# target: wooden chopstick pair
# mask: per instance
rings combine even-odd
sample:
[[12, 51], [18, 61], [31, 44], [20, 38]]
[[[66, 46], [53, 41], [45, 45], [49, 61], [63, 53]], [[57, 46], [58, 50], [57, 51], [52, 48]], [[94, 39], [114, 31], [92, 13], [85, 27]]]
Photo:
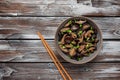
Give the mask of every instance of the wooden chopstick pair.
[[[47, 42], [45, 41], [44, 37], [42, 35], [40, 32], [37, 32], [38, 35], [42, 42], [48, 52], [48, 53], [53, 61], [56, 67], [56, 66], [64, 80], [72, 80], [71, 76], [67, 72], [56, 56], [55, 56], [55, 54], [54, 54], [53, 50], [50, 47]], [[65, 77], [65, 75], [67, 76]], [[66, 74], [64, 75], [64, 74]], [[68, 77], [66, 78], [66, 77]]]

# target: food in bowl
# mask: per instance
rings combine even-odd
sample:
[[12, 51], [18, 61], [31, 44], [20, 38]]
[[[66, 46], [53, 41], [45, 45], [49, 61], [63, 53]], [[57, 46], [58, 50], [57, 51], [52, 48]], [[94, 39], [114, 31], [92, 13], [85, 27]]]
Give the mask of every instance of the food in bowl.
[[99, 41], [98, 37], [97, 36], [98, 33], [95, 27], [92, 25], [91, 24], [86, 18], [73, 18], [75, 19], [70, 19], [59, 29], [58, 34], [58, 45], [61, 51], [71, 59], [73, 59], [77, 61], [79, 61], [83, 59], [84, 57], [88, 57], [89, 56], [97, 50], [97, 44]]

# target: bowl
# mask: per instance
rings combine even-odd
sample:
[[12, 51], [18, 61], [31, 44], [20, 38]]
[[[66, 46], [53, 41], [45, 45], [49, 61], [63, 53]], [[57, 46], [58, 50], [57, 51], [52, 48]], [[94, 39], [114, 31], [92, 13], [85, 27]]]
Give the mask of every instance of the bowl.
[[[55, 43], [56, 49], [58, 53], [62, 58], [68, 62], [75, 64], [83, 64], [89, 62], [95, 58], [98, 54], [98, 52], [99, 54], [102, 48], [103, 43], [102, 36], [102, 32], [101, 31], [95, 22], [91, 19], [86, 17], [81, 16], [79, 17], [73, 17], [69, 18], [64, 21], [59, 25], [55, 35]], [[96, 50], [91, 54], [87, 57], [83, 57], [83, 59], [79, 61], [73, 60], [75, 59], [70, 59], [64, 52], [63, 53], [59, 47], [59, 43], [58, 45], [59, 40], [57, 39], [59, 39], [59, 35], [58, 34], [60, 30], [63, 26], [65, 26], [66, 23], [68, 23], [68, 21], [73, 20], [75, 19], [80, 19], [87, 20], [88, 23], [94, 27], [94, 28], [97, 32], [97, 37], [99, 41], [97, 44], [97, 50]]]

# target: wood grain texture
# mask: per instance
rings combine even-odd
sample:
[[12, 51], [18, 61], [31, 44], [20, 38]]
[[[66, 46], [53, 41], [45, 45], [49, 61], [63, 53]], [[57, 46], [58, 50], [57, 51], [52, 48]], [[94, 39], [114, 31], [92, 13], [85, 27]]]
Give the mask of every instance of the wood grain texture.
[[[1, 66], [0, 68], [1, 72], [0, 72], [2, 76], [1, 75], [1, 80], [3, 77], [3, 80], [63, 80], [58, 71], [54, 65], [53, 63], [1, 63], [0, 66]], [[71, 76], [72, 76], [73, 80], [119, 80], [120, 76], [120, 63], [89, 63], [81, 65], [75, 65], [68, 63], [63, 63], [63, 65]]]
[[[36, 33], [36, 31], [40, 31], [44, 36], [47, 39], [53, 39], [57, 28], [58, 28], [58, 25], [62, 23], [65, 19], [70, 18], [68, 17], [0, 17], [0, 39], [39, 39]], [[103, 39], [120, 39], [120, 17], [89, 17], [92, 18], [94, 22], [96, 22], [101, 30], [102, 30], [103, 34]]]
[[[60, 61], [70, 74], [73, 78], [73, 80], [119, 80], [120, 78], [120, 24], [120, 1], [118, 0], [0, 0], [0, 17], [0, 30], [0, 80], [62, 80], [62, 77], [60, 75], [53, 62], [50, 58], [48, 54], [43, 46], [36, 33], [36, 31], [40, 31], [43, 35], [53, 50]], [[89, 16], [93, 16], [89, 18], [91, 18], [97, 23], [99, 27], [102, 31], [104, 41], [103, 42], [103, 49], [94, 60], [86, 64], [80, 65], [75, 65], [68, 63], [59, 56], [56, 50], [54, 42], [54, 36], [59, 24], [63, 21], [71, 16], [82, 16], [80, 15]], [[108, 16], [106, 17], [95, 17], [97, 16]]]
[[120, 4], [119, 0], [77, 0], [79, 1], [75, 0], [33, 0], [35, 1], [31, 0], [1, 0], [0, 3], [0, 15], [7, 15], [16, 16], [20, 15], [39, 16], [78, 16], [82, 15], [91, 16], [120, 16]]
[[[43, 46], [40, 40], [0, 40], [0, 62], [53, 62], [50, 58], [46, 50]], [[120, 41], [104, 41], [103, 46], [103, 50], [101, 50], [101, 53], [97, 56], [95, 60], [91, 61], [94, 62], [120, 62]], [[62, 62], [67, 62], [63, 60], [58, 54], [56, 50], [55, 45], [53, 40], [47, 40], [47, 41], [51, 47], [54, 51], [56, 55], [60, 60]]]

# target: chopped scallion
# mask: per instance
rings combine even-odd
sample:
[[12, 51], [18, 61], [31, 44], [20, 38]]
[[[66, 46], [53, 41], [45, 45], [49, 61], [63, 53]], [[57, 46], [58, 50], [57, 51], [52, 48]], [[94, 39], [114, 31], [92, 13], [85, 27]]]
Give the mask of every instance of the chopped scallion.
[[66, 32], [71, 33], [73, 31], [69, 30], [66, 30]]
[[62, 48], [65, 48], [65, 46], [62, 46]]
[[71, 20], [67, 23], [71, 24], [73, 22]]
[[92, 38], [92, 42], [93, 41], [96, 39]]
[[78, 33], [78, 35], [81, 35], [83, 32], [81, 29]]
[[92, 29], [94, 28], [90, 27], [91, 30], [94, 30]]
[[73, 47], [76, 49], [80, 47], [79, 45], [78, 45]]
[[82, 58], [78, 57], [77, 59], [78, 61], [82, 60]]
[[80, 24], [80, 28], [81, 27], [84, 25]]

